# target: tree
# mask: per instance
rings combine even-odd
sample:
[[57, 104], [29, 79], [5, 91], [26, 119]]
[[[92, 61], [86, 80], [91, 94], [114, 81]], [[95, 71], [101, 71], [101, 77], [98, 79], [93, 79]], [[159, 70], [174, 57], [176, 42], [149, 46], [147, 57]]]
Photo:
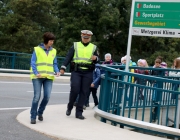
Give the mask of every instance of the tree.
[[39, 1], [33, 0], [11, 0], [7, 5], [7, 12], [6, 16], [2, 19], [1, 24], [6, 25], [3, 29], [3, 37], [0, 38], [0, 41], [2, 41], [4, 45], [3, 44], [3, 49], [5, 50], [23, 52], [32, 52], [33, 47], [38, 45], [41, 42], [42, 38], [42, 34], [47, 31], [53, 31], [55, 25], [57, 25], [57, 21], [55, 17], [52, 14], [52, 9], [53, 9], [51, 0], [37, 0]]
[[[56, 40], [54, 46], [57, 50], [59, 56], [65, 56], [67, 52], [73, 43], [80, 40], [80, 31], [84, 29], [92, 30], [94, 34], [92, 37], [92, 42], [97, 45], [100, 53], [101, 60], [104, 60], [104, 53], [111, 53], [114, 61], [120, 62], [120, 58], [126, 54], [127, 48], [131, 7], [132, 0], [70, 0], [0, 0], [0, 34], [1, 50], [24, 52], [32, 52], [33, 47], [37, 45], [41, 42], [42, 34], [47, 31], [53, 32], [56, 36]], [[141, 58], [147, 59], [149, 64], [153, 65], [155, 58], [160, 55], [164, 57], [164, 59], [170, 66], [174, 58], [179, 57], [180, 47], [180, 43], [179, 39], [173, 38], [152, 37], [138, 36], [133, 36], [131, 46], [131, 56], [133, 61], [136, 61]]]
[[142, 58], [146, 59], [150, 65], [154, 65], [154, 62], [157, 56], [161, 56], [163, 57], [165, 62], [167, 62], [169, 68], [172, 64], [174, 59], [180, 56], [180, 40], [176, 38], [155, 37], [148, 37], [140, 36], [142, 37], [135, 36], [134, 38], [133, 36], [132, 48], [132, 52], [135, 60]]
[[84, 29], [88, 29], [93, 31], [94, 35], [93, 34], [92, 40], [98, 47], [102, 53], [105, 52], [105, 48], [109, 49], [109, 47], [115, 47], [114, 42], [112, 39], [118, 33], [119, 23], [119, 12], [117, 8], [116, 7], [116, 1], [114, 0], [108, 0], [110, 1], [102, 0], [75, 0], [70, 2], [69, 0], [60, 0], [56, 2], [57, 7], [56, 8], [57, 13], [56, 14], [59, 19], [59, 23], [58, 28], [59, 32], [57, 36], [58, 39], [56, 43], [56, 47], [58, 44], [58, 50], [59, 54], [64, 56], [69, 48], [72, 46], [73, 42], [81, 40], [80, 39], [80, 30]]

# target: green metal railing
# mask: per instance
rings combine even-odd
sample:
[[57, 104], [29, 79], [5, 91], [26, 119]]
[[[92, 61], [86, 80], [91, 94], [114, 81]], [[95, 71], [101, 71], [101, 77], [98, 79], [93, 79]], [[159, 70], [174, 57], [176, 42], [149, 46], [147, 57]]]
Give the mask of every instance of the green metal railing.
[[[152, 70], [161, 71], [159, 77], [151, 76], [140, 74], [125, 72], [123, 66], [100, 66], [104, 73], [101, 78], [101, 85], [100, 90], [99, 103], [98, 108], [103, 111], [120, 116], [131, 118], [137, 120], [143, 121], [160, 125], [169, 126], [173, 124], [173, 128], [177, 128], [177, 123], [176, 125], [177, 120], [178, 102], [178, 97], [180, 93], [178, 90], [179, 84], [179, 78], [169, 77], [164, 75], [170, 71], [180, 71], [180, 70], [168, 69], [143, 68], [139, 67], [130, 67], [130, 69], [145, 69], [151, 72]], [[146, 80], [145, 84], [140, 84], [136, 82], [131, 82], [127, 80], [133, 79], [137, 79]], [[120, 124], [121, 127], [125, 125], [117, 122], [113, 120], [108, 120], [114, 125]], [[100, 119], [104, 122], [106, 122], [106, 118]]]
[[[30, 69], [30, 65], [31, 57], [32, 54], [24, 53], [10, 52], [4, 51], [0, 51], [0, 68], [15, 69], [28, 70]], [[60, 67], [61, 66], [64, 59], [64, 57], [57, 57], [58, 65], [59, 69]], [[69, 72], [69, 65], [67, 68], [67, 72]]]

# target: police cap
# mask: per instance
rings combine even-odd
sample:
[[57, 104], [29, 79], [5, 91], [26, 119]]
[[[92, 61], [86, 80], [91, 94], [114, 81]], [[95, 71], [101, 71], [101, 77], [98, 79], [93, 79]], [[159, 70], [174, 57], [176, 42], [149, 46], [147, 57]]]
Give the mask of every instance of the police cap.
[[81, 30], [81, 36], [86, 39], [88, 39], [93, 35], [92, 31], [88, 30]]

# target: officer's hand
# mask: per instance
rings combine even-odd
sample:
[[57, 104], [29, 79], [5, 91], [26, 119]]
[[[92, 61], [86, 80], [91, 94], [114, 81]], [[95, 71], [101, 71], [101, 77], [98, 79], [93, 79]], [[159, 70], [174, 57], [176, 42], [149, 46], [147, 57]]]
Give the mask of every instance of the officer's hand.
[[92, 82], [91, 87], [94, 87], [94, 84]]
[[59, 77], [61, 73], [59, 71], [58, 73], [57, 71], [56, 76]]
[[60, 71], [61, 76], [62, 75], [63, 75], [65, 71], [62, 69]]
[[39, 74], [35, 75], [39, 78], [42, 78], [41, 74]]
[[91, 58], [91, 60], [96, 60], [97, 58], [97, 56], [93, 55]]

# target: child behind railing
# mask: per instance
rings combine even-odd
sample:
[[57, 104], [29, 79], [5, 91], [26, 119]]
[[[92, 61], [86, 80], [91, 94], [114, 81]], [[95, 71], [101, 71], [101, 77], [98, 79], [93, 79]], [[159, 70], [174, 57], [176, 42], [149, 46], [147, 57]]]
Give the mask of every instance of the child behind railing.
[[[139, 59], [137, 63], [139, 67], [148, 67], [148, 64], [146, 60], [144, 59]], [[142, 78], [135, 77], [135, 81], [137, 84], [146, 85], [147, 81], [146, 79]], [[136, 69], [135, 72], [136, 73], [142, 74], [149, 75], [149, 71], [148, 70], [140, 69]], [[143, 89], [144, 88], [139, 88], [138, 93], [138, 99], [144, 100]]]
[[[180, 58], [176, 58], [173, 63], [172, 69], [180, 69]], [[180, 77], [180, 72], [172, 71], [170, 71], [169, 74], [169, 76], [174, 77]], [[179, 91], [179, 85], [177, 84], [173, 84], [172, 86], [173, 90], [178, 91]], [[176, 99], [176, 94], [172, 94], [171, 99]], [[179, 78], [176, 78], [176, 80], [179, 80]]]

